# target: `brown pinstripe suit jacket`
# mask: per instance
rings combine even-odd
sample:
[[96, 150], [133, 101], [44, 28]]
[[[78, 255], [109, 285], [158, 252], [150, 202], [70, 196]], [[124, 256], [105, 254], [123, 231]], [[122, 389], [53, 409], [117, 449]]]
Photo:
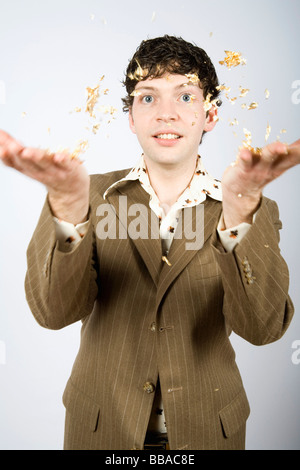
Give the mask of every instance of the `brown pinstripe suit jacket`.
[[[142, 449], [154, 395], [144, 390], [144, 383], [149, 382], [155, 385], [159, 375], [171, 449], [239, 449], [244, 447], [246, 420], [249, 414], [249, 406], [228, 336], [232, 330], [253, 344], [261, 345], [279, 339], [286, 330], [293, 315], [293, 307], [288, 295], [289, 276], [287, 267], [280, 254], [278, 246], [280, 224], [276, 204], [271, 200], [263, 198], [256, 220], [248, 233], [232, 253], [226, 253], [219, 243], [216, 231], [222, 204], [208, 197], [204, 204], [204, 247], [195, 251], [185, 249], [186, 239], [174, 239], [169, 254], [170, 266], [162, 262], [161, 244], [159, 239], [115, 239], [99, 240], [96, 235], [97, 217], [95, 209], [104, 202], [113, 204], [118, 215], [120, 192], [128, 197], [128, 205], [139, 202], [148, 205], [149, 197], [136, 180], [113, 192], [105, 202], [102, 196], [107, 187], [125, 175], [127, 171], [91, 176], [90, 215], [89, 229], [83, 240], [70, 252], [63, 252], [58, 249], [51, 212], [46, 202], [28, 250], [28, 268], [25, 284], [28, 303], [38, 323], [47, 328], [59, 329], [77, 321], [82, 320], [81, 345], [63, 396], [66, 409], [65, 449]], [[254, 283], [248, 283], [249, 275], [249, 267], [254, 278]]]

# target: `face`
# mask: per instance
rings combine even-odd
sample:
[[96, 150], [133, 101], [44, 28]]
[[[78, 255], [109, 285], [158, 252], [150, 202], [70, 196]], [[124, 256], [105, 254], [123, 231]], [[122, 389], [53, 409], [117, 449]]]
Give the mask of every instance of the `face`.
[[204, 109], [203, 93], [199, 85], [191, 83], [185, 75], [171, 74], [166, 74], [159, 78], [148, 79], [137, 83], [134, 93], [134, 101], [129, 113], [129, 122], [131, 130], [135, 133], [143, 150], [146, 163], [150, 166], [154, 164], [166, 167], [182, 165], [195, 160], [198, 154], [198, 148], [204, 131], [208, 132], [213, 129], [216, 123], [215, 117], [217, 113], [217, 109], [213, 106], [208, 113]]

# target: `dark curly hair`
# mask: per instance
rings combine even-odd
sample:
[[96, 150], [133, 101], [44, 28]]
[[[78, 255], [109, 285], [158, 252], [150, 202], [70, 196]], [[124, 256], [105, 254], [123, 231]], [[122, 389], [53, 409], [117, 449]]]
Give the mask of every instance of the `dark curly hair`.
[[[217, 74], [214, 67], [210, 59], [205, 51], [194, 44], [190, 43], [179, 37], [164, 35], [163, 37], [159, 37], [142, 41], [129, 63], [126, 72], [125, 79], [122, 84], [126, 87], [127, 95], [123, 100], [123, 111], [127, 113], [132, 106], [134, 97], [130, 95], [133, 92], [138, 81], [145, 80], [149, 78], [156, 78], [161, 76], [165, 73], [182, 74], [196, 74], [200, 81], [200, 85], [203, 90], [204, 100], [210, 92], [211, 95], [210, 100], [216, 100], [221, 92], [215, 88], [219, 85]], [[218, 100], [217, 104], [220, 105], [222, 101]], [[142, 77], [138, 74], [142, 70]]]

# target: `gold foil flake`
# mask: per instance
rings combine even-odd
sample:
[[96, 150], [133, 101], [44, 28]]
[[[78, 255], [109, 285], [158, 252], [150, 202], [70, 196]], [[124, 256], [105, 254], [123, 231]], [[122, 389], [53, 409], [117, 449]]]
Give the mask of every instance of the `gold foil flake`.
[[134, 91], [129, 95], [134, 97], [135, 96], [139, 96], [143, 93], [142, 92], [138, 90], [134, 90]]
[[137, 64], [137, 67], [133, 74], [129, 74], [128, 77], [132, 80], [142, 81], [147, 75], [148, 74], [148, 70], [142, 68], [137, 59], [135, 59]]
[[231, 69], [231, 67], [235, 67], [239, 65], [245, 65], [246, 63], [246, 59], [242, 58], [240, 52], [230, 51], [226, 51], [225, 49], [224, 53], [225, 51], [226, 56], [223, 61], [219, 61], [220, 64], [226, 66], [227, 66], [228, 69]]
[[206, 98], [203, 103], [204, 110], [206, 111], [206, 112], [210, 110], [212, 106], [212, 102], [211, 104], [210, 99], [212, 95], [213, 94], [209, 93], [208, 94]]
[[193, 105], [193, 104], [196, 99], [196, 95], [192, 95], [194, 94], [190, 95], [190, 97], [191, 101], [190, 101], [189, 105]]
[[110, 105], [103, 105], [97, 108], [100, 112], [101, 112], [105, 114], [109, 114], [113, 116], [117, 111], [117, 109]]
[[239, 124], [236, 118], [233, 119], [233, 120], [229, 122], [230, 127], [231, 126], [238, 125]]
[[230, 87], [226, 87], [223, 83], [223, 85], [216, 86], [216, 90], [221, 91], [226, 91], [227, 93], [230, 92], [231, 88]]
[[248, 148], [250, 145], [251, 147], [252, 139], [252, 135], [250, 131], [245, 128], [244, 127], [243, 131], [246, 138], [246, 139], [247, 140], [242, 142], [246, 144], [244, 146]]
[[270, 93], [268, 89], [265, 89], [265, 99], [268, 99], [270, 95]]
[[26, 112], [22, 112], [21, 116], [23, 117], [23, 118], [27, 116], [27, 113]]
[[280, 132], [282, 134], [286, 133], [288, 131], [285, 129], [281, 129]]
[[235, 102], [237, 99], [237, 97], [231, 98], [230, 99], [227, 95], [226, 97], [229, 101], [231, 104], [235, 104]]
[[245, 128], [243, 130], [246, 140], [243, 141], [241, 147], [239, 147], [240, 151], [242, 148], [246, 148], [249, 150], [253, 153], [257, 155], [261, 155], [261, 149], [257, 147], [256, 148], [252, 147], [252, 135], [250, 131]]
[[100, 127], [100, 123], [98, 123], [94, 125], [93, 124], [92, 131], [95, 135], [98, 131]]
[[197, 85], [199, 84], [199, 78], [197, 74], [196, 74], [188, 73], [190, 74], [185, 74], [185, 75], [188, 80], [188, 84]]
[[248, 110], [256, 109], [258, 107], [258, 103], [257, 102], [253, 102], [248, 106]]
[[168, 266], [172, 266], [172, 265], [169, 261], [167, 257], [168, 256], [163, 255], [165, 256], [162, 256], [162, 261], [165, 262]]
[[239, 88], [240, 92], [240, 95], [238, 96], [242, 97], [246, 96], [246, 95], [250, 90], [251, 89], [244, 88], [240, 86]]
[[267, 141], [270, 135], [271, 130], [271, 126], [268, 124], [266, 129], [265, 140], [266, 141]]
[[79, 158], [77, 157], [82, 153], [83, 153], [87, 150], [88, 146], [88, 141], [86, 140], [82, 140], [78, 142], [77, 146], [71, 154], [71, 159]]
[[85, 110], [90, 116], [94, 118], [95, 116], [94, 112], [94, 108], [99, 98], [99, 92], [100, 82], [104, 79], [103, 75], [100, 79], [99, 83], [94, 88], [88, 87], [86, 88], [88, 95], [86, 105], [86, 110]]
[[157, 12], [153, 11], [151, 19], [151, 22], [154, 22], [156, 18], [156, 13]]
[[206, 98], [203, 103], [204, 110], [207, 112], [208, 111], [214, 106], [216, 106], [216, 104], [218, 100], [218, 98], [213, 100], [211, 100], [212, 93], [208, 93]]
[[247, 107], [246, 103], [242, 103], [241, 106], [242, 109], [245, 109]]

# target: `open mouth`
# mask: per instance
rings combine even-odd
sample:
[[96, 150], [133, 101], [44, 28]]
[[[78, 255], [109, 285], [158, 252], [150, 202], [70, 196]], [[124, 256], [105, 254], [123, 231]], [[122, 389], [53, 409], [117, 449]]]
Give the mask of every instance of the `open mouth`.
[[179, 139], [180, 137], [179, 135], [173, 134], [159, 134], [155, 136], [156, 138], [161, 139], [171, 140], [172, 139]]
[[177, 135], [179, 134], [169, 133], [161, 133], [153, 136], [157, 139], [168, 140], [180, 139], [183, 136]]

